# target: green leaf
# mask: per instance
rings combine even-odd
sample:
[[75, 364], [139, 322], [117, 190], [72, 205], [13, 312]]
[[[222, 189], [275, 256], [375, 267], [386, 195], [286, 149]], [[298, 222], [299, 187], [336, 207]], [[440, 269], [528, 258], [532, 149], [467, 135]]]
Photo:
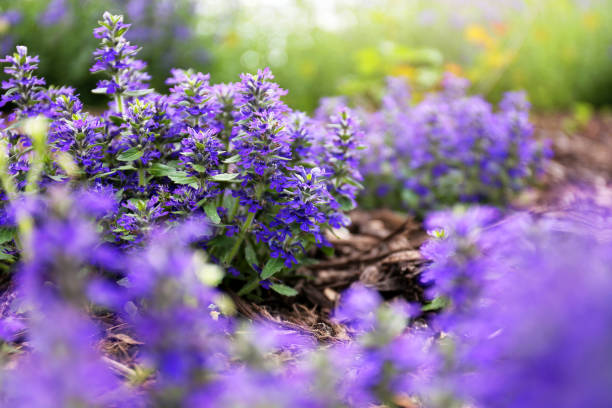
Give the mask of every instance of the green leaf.
[[197, 164], [192, 164], [191, 167], [195, 170], [200, 173], [206, 173], [210, 170], [205, 166]]
[[17, 233], [16, 234], [16, 229], [10, 228], [1, 228], [0, 231], [0, 244], [3, 244], [7, 242], [11, 241], [16, 237]]
[[245, 257], [250, 267], [253, 268], [253, 265], [257, 266], [258, 264], [258, 260], [255, 251], [252, 246], [248, 241], [245, 246]]
[[242, 296], [250, 292], [259, 286], [260, 280], [257, 278], [259, 277], [255, 277], [252, 279], [246, 284], [242, 287], [238, 293], [238, 296]]
[[445, 297], [440, 296], [435, 298], [434, 298], [431, 302], [423, 306], [422, 306], [421, 310], [424, 312], [433, 311], [439, 310], [445, 308], [449, 303], [448, 299]]
[[143, 152], [138, 150], [136, 147], [133, 147], [129, 149], [125, 151], [124, 151], [117, 156], [117, 160], [122, 161], [134, 161], [139, 159], [143, 156]]
[[347, 183], [352, 185], [360, 189], [364, 189], [365, 187], [358, 181], [350, 177], [346, 179], [346, 181]]
[[218, 174], [211, 177], [211, 180], [216, 181], [225, 182], [229, 182], [234, 180], [240, 174], [236, 173], [220, 173], [222, 174]]
[[236, 154], [224, 160], [223, 163], [228, 164], [235, 163], [239, 161], [240, 159], [240, 155], [238, 154]]
[[47, 177], [48, 177], [55, 181], [60, 182], [61, 182], [69, 178], [63, 175], [47, 175]]
[[91, 92], [95, 94], [106, 94], [108, 93], [107, 88], [96, 88], [91, 91]]
[[204, 210], [209, 219], [215, 224], [220, 224], [221, 220], [218, 214], [216, 205], [215, 205], [214, 201], [210, 201], [204, 205]]
[[271, 277], [280, 271], [284, 266], [284, 259], [280, 258], [270, 258], [264, 267], [261, 274], [261, 279], [265, 280]]
[[339, 195], [337, 199], [337, 200], [340, 205], [342, 210], [345, 211], [349, 211], [353, 209], [354, 205], [351, 199], [343, 195]]
[[125, 96], [132, 97], [138, 97], [147, 95], [155, 91], [154, 90], [153, 88], [148, 88], [150, 89], [135, 90], [129, 91], [125, 91], [124, 94]]
[[196, 182], [196, 179], [193, 177], [184, 172], [177, 171], [175, 172], [167, 175], [172, 181], [178, 184], [192, 184]]
[[119, 125], [125, 123], [125, 121], [121, 116], [113, 115], [109, 115], [109, 119], [114, 123], [112, 124]]
[[2, 247], [0, 247], [0, 261], [7, 261], [11, 262], [15, 259], [13, 255], [7, 254], [9, 253], [4, 252], [6, 248]]
[[333, 246], [321, 246], [320, 249], [327, 257], [333, 257], [335, 252]]
[[286, 285], [282, 284], [277, 284], [275, 283], [270, 286], [271, 289], [280, 294], [289, 297], [295, 296], [299, 293], [296, 290]]
[[148, 170], [150, 174], [154, 176], [159, 177], [169, 176], [170, 174], [174, 174], [178, 172], [175, 168], [164, 164], [158, 163], [154, 163]]

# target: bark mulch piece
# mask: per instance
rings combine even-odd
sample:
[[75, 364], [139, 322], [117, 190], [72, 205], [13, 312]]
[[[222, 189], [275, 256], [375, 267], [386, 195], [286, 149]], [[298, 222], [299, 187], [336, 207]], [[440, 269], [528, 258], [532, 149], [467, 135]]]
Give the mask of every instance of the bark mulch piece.
[[335, 252], [332, 257], [326, 258], [320, 255], [319, 262], [313, 265], [302, 267], [297, 271], [298, 279], [292, 284], [299, 292], [298, 296], [289, 298], [273, 294], [256, 303], [231, 295], [239, 313], [249, 318], [273, 321], [289, 329], [312, 334], [321, 341], [346, 340], [348, 336], [345, 327], [336, 323], [330, 318], [330, 314], [337, 305], [340, 298], [340, 293], [357, 281], [377, 289], [386, 300], [400, 297], [410, 302], [425, 303], [424, 290], [419, 281], [419, 275], [425, 260], [420, 256], [419, 248], [427, 237], [420, 223], [411, 217], [387, 210], [367, 211], [353, 211], [350, 215], [352, 222], [350, 228], [339, 231], [337, 235], [329, 237]]
[[577, 200], [583, 200], [587, 199], [604, 206], [612, 207], [612, 115], [606, 114], [596, 114], [587, 125], [570, 130], [566, 124], [567, 116], [557, 114], [536, 117], [534, 121], [536, 126], [536, 134], [538, 138], [551, 140], [554, 153], [553, 161], [548, 168], [542, 186], [524, 194], [518, 201], [521, 206], [537, 212], [562, 211], [575, 204]]

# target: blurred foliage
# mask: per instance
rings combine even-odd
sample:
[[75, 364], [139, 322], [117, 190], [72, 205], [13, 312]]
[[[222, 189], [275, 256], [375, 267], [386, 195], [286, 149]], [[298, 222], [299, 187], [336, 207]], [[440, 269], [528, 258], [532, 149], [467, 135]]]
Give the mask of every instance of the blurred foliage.
[[[155, 34], [132, 39], [143, 46], [144, 59], [148, 61], [154, 78], [164, 78], [171, 66], [192, 66], [210, 74], [213, 82], [235, 81], [240, 73], [270, 66], [280, 84], [290, 91], [286, 99], [295, 108], [312, 111], [321, 97], [346, 94], [363, 104], [376, 104], [380, 97], [386, 76], [405, 76], [413, 85], [415, 98], [438, 84], [444, 71], [466, 76], [472, 81], [474, 90], [496, 102], [506, 90], [526, 89], [536, 109], [572, 109], [581, 103], [598, 107], [612, 104], [612, 0], [352, 0], [117, 0], [107, 1], [81, 0], [0, 0], [0, 34], [3, 48], [10, 41], [28, 44], [33, 52], [40, 53], [42, 74], [55, 83], [75, 83], [91, 89], [93, 81], [85, 68], [90, 62], [94, 42], [89, 32], [103, 9], [126, 13], [127, 20]], [[54, 9], [53, 3], [69, 4], [72, 11], [52, 24], [45, 24], [45, 13]], [[23, 15], [20, 22], [12, 23], [8, 10], [19, 10]]]
[[99, 41], [93, 37], [92, 31], [105, 10], [126, 15], [126, 21], [133, 24], [133, 29], [129, 31], [130, 40], [144, 48], [139, 56], [149, 64], [148, 70], [154, 79], [153, 87], [164, 88], [164, 78], [168, 77], [170, 69], [175, 66], [191, 66], [205, 70], [209, 61], [208, 48], [204, 39], [195, 32], [199, 20], [196, 15], [198, 0], [0, 0], [0, 50], [3, 56], [11, 52], [16, 44], [26, 45], [32, 54], [40, 55], [40, 73], [49, 83], [58, 85], [69, 84], [76, 86], [84, 99], [89, 102], [103, 102], [90, 92], [100, 78], [89, 73], [89, 69], [93, 62], [92, 53]]

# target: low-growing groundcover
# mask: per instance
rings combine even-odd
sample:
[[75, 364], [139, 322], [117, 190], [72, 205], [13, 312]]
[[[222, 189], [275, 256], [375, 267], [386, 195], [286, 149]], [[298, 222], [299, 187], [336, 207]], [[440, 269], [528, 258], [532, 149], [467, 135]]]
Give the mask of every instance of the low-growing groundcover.
[[[0, 298], [0, 407], [367, 407], [383, 404], [388, 407], [609, 407], [612, 403], [609, 387], [612, 370], [608, 349], [612, 336], [612, 312], [607, 296], [612, 288], [612, 219], [608, 210], [584, 204], [573, 217], [506, 214], [489, 207], [450, 210], [427, 216], [425, 224], [432, 236], [421, 252], [429, 261], [420, 280], [439, 311], [422, 316], [422, 307], [399, 300], [384, 302], [376, 292], [356, 283], [343, 295], [332, 317], [347, 328], [350, 339], [322, 345], [307, 334], [262, 320], [248, 322], [232, 316], [233, 303], [217, 285], [225, 273], [246, 283], [243, 293], [263, 285], [285, 294], [294, 292], [280, 280], [315, 246], [325, 247], [325, 230], [346, 224], [343, 210], [351, 207], [359, 186], [358, 159], [359, 131], [349, 111], [340, 107], [326, 127], [288, 109], [278, 98], [282, 92], [270, 79], [267, 71], [243, 77], [241, 83], [209, 87], [203, 74], [174, 70], [169, 97], [148, 90], [142, 64], [135, 59], [136, 49], [122, 37], [127, 28], [119, 17], [106, 14], [95, 34], [102, 41], [93, 70], [106, 74], [95, 90], [113, 97], [108, 111], [100, 115], [87, 114], [70, 88], [47, 88], [33, 73], [37, 61], [22, 47], [6, 59], [10, 76], [2, 102], [17, 106], [1, 133], [0, 178], [2, 185], [2, 264], [13, 280]], [[126, 361], [104, 350], [104, 329], [108, 319], [136, 351]], [[589, 218], [597, 228], [579, 222]]]
[[[2, 224], [10, 230], [15, 224], [14, 216], [6, 206], [8, 195], [45, 189], [54, 184], [85, 186], [113, 198], [115, 203], [101, 221], [106, 239], [125, 249], [137, 245], [154, 225], [174, 223], [188, 216], [206, 215], [214, 226], [201, 236], [201, 244], [212, 258], [243, 283], [241, 293], [252, 291], [262, 285], [289, 296], [295, 291], [279, 281], [278, 276], [296, 266], [312, 247], [328, 248], [325, 232], [348, 224], [344, 211], [352, 208], [361, 177], [355, 166], [360, 133], [349, 109], [339, 109], [331, 115], [327, 124], [318, 123], [286, 106], [280, 99], [286, 92], [275, 85], [267, 68], [254, 75], [244, 74], [238, 83], [210, 86], [208, 75], [175, 68], [167, 82], [171, 88], [169, 95], [162, 95], [147, 87], [149, 76], [144, 70], [145, 64], [136, 58], [139, 49], [124, 38], [129, 28], [122, 17], [106, 13], [93, 33], [100, 41], [91, 71], [102, 76], [93, 92], [106, 95], [112, 100], [108, 110], [99, 115], [88, 113], [71, 88], [45, 87], [44, 80], [35, 76], [38, 58], [29, 56], [23, 46], [2, 61], [9, 65], [5, 70], [11, 77], [3, 86], [2, 105], [10, 104], [15, 107], [8, 120], [18, 121], [3, 130], [7, 168], [15, 191], [3, 195]], [[18, 251], [9, 236], [5, 243], [6, 257], [17, 256]]]
[[536, 182], [552, 152], [549, 148], [535, 139], [533, 126], [529, 119], [529, 103], [524, 92], [510, 92], [504, 95], [497, 112], [483, 97], [467, 95], [468, 81], [448, 73], [442, 84], [443, 90], [425, 95], [422, 101], [414, 104], [406, 82], [400, 78], [390, 78], [380, 111], [363, 113], [368, 154], [363, 157], [361, 168], [367, 189], [362, 195], [363, 204], [372, 207], [388, 206], [422, 215], [430, 210], [451, 206], [457, 202], [486, 203], [503, 206], [517, 193]]
[[[207, 226], [196, 219], [170, 230], [156, 229], [141, 247], [127, 253], [100, 239], [95, 222], [115, 203], [99, 193], [53, 187], [43, 196], [31, 196], [18, 203], [19, 241], [23, 251], [15, 292], [1, 303], [2, 367], [0, 371], [0, 400], [5, 407], [364, 407], [383, 403], [389, 407], [543, 407], [610, 406], [609, 380], [612, 368], [608, 353], [612, 315], [607, 297], [612, 285], [609, 212], [586, 212], [609, 231], [605, 235], [570, 218], [534, 218], [526, 213], [504, 218], [498, 210], [485, 207], [434, 214], [426, 220], [433, 236], [422, 252], [432, 261], [423, 278], [429, 285], [430, 295], [445, 299], [445, 308], [425, 325], [411, 324], [419, 308], [397, 300], [386, 304], [376, 292], [356, 284], [343, 297], [333, 317], [349, 329], [351, 341], [319, 346], [310, 336], [266, 322], [248, 323], [232, 317], [227, 298], [210, 284], [219, 280], [219, 266], [207, 263], [202, 252], [190, 246]], [[100, 353], [100, 320], [90, 317], [103, 310], [114, 312], [140, 350], [130, 368]], [[125, 276], [120, 285], [114, 282], [118, 272]]]

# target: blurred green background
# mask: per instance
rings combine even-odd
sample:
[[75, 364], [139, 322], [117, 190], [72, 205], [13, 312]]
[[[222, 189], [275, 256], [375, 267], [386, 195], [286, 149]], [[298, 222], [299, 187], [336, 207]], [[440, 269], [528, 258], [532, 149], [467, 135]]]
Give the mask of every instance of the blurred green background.
[[402, 76], [411, 82], [417, 99], [420, 92], [436, 87], [444, 70], [468, 77], [472, 81], [474, 92], [483, 93], [494, 102], [505, 90], [526, 89], [537, 110], [571, 110], [612, 105], [612, 0], [206, 0], [0, 0], [0, 49], [4, 55], [16, 44], [24, 44], [41, 56], [41, 73], [50, 83], [75, 85], [88, 102], [97, 102], [89, 92], [97, 81], [88, 71], [96, 41], [90, 34], [103, 10], [124, 14], [133, 25], [131, 39], [143, 47], [142, 56], [148, 63], [154, 87], [161, 89], [171, 67], [191, 67], [211, 74], [213, 82], [236, 81], [240, 73], [270, 66], [282, 86], [290, 91], [286, 99], [293, 108], [311, 111], [321, 97], [344, 94], [363, 104], [376, 104], [386, 75]]

